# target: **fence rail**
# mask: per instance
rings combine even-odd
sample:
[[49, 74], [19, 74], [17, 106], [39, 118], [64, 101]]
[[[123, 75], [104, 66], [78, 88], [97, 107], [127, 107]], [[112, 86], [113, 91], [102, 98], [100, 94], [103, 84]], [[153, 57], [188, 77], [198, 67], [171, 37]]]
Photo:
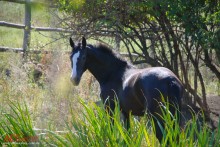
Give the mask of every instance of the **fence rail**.
[[[13, 48], [0, 46], [0, 52], [12, 52], [21, 53], [25, 51], [21, 48]], [[41, 50], [30, 50], [27, 52], [34, 54], [41, 54], [39, 53], [47, 54], [55, 52], [56, 51]], [[121, 53], [119, 54], [123, 57], [129, 57], [129, 54], [127, 53]], [[139, 58], [139, 56], [137, 54], [133, 53], [130, 55], [135, 58]], [[62, 51], [65, 53], [70, 53], [70, 51]]]
[[[22, 48], [14, 48], [10, 47], [0, 46], [0, 52], [4, 52], [11, 51], [18, 53], [19, 52], [23, 52], [23, 57], [25, 58], [27, 57], [27, 53], [49, 53], [54, 51], [52, 51], [28, 50], [29, 48], [30, 43], [31, 39], [30, 34], [31, 36], [31, 31], [53, 32], [59, 32], [66, 33], [75, 34], [77, 33], [73, 30], [60, 28], [42, 27], [36, 27], [31, 25], [31, 5], [34, 4], [46, 5], [46, 6], [54, 8], [57, 7], [57, 6], [50, 3], [44, 3], [35, 1], [27, 0], [2, 0], [0, 1], [10, 2], [18, 4], [22, 4], [26, 6], [25, 7], [24, 24], [20, 24], [9, 22], [4, 21], [0, 21], [0, 27], [6, 27], [18, 29], [24, 29], [23, 44]], [[120, 39], [117, 39], [116, 37], [116, 49], [119, 50]], [[125, 53], [121, 53], [122, 56], [127, 56], [129, 55]], [[106, 34], [104, 33], [102, 34], [98, 34], [101, 36], [106, 36]], [[132, 54], [132, 56], [136, 57], [136, 54]], [[112, 33], [114, 33], [113, 31]]]
[[[31, 26], [30, 30], [38, 31], [42, 31], [51, 32], [49, 31], [54, 32], [52, 31], [57, 32], [72, 33], [75, 31], [71, 30], [67, 30], [62, 28], [58, 28], [44, 27], [37, 27]], [[0, 26], [8, 27], [12, 28], [21, 29], [25, 29], [25, 25], [12, 23], [4, 21], [0, 21]]]
[[[53, 8], [57, 8], [57, 4], [56, 6], [51, 0], [51, 3], [42, 2], [36, 1], [30, 1], [31, 4], [36, 5], [44, 5], [45, 7], [45, 5]], [[20, 4], [26, 4], [26, 0], [0, 0], [2, 1], [15, 3]]]
[[31, 25], [31, 5], [33, 4], [37, 4], [46, 5], [50, 7], [55, 7], [55, 5], [52, 5], [49, 3], [36, 2], [29, 0], [1, 0], [3, 1], [15, 3], [19, 4], [23, 4], [25, 5], [25, 9], [24, 24], [18, 24], [4, 21], [0, 21], [0, 26], [13, 28], [18, 29], [23, 29], [24, 31], [23, 41], [23, 45], [22, 48], [15, 48], [0, 46], [0, 52], [10, 51], [19, 52], [23, 52], [24, 57], [28, 56], [26, 55], [27, 51], [33, 53], [38, 53], [43, 52], [47, 53], [49, 51], [40, 51], [34, 50], [28, 51], [31, 39], [30, 37], [31, 33], [31, 31], [36, 31], [53, 32], [57, 32], [70, 33], [74, 33], [74, 31], [61, 28], [42, 27], [36, 27]]
[[5, 52], [9, 51], [18, 52], [23, 52], [23, 49], [21, 48], [14, 48], [8, 47], [0, 46], [0, 52]]

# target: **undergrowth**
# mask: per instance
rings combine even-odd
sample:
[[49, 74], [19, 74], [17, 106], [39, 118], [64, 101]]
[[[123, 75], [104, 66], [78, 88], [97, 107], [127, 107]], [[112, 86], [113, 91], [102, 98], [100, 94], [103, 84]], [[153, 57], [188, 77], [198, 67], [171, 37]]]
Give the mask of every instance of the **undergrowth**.
[[[165, 146], [168, 142], [170, 147], [183, 146], [191, 147], [194, 146], [219, 146], [220, 140], [220, 122], [216, 130], [211, 130], [205, 122], [205, 119], [198, 121], [197, 114], [192, 111], [192, 119], [180, 128], [177, 124], [177, 119], [169, 113], [168, 108], [170, 106], [165, 103], [161, 104], [162, 118], [166, 123], [163, 129], [164, 139], [160, 144], [155, 135], [154, 123], [149, 115], [139, 118], [131, 117], [130, 130], [126, 130], [123, 123], [118, 105], [115, 109], [114, 115], [111, 117], [106, 113], [103, 105], [99, 106], [92, 102], [98, 99], [98, 89], [88, 74], [84, 75], [85, 79], [82, 79], [80, 86], [76, 88], [72, 87], [69, 81], [69, 66], [63, 58], [56, 58], [56, 60], [51, 60], [49, 70], [43, 71], [46, 73], [42, 78], [44, 86], [41, 86], [33, 80], [31, 74], [34, 67], [29, 65], [23, 64], [17, 56], [11, 56], [1, 62], [2, 67], [12, 70], [10, 76], [5, 75], [5, 70], [1, 69], [0, 88], [0, 146], [27, 146], [31, 145], [48, 146], [115, 146], [128, 146], [132, 147], [147, 146]], [[85, 90], [90, 88], [90, 92]]]
[[[71, 121], [66, 121], [65, 128], [63, 132], [51, 130], [49, 125], [47, 129], [42, 129], [42, 130], [34, 128], [31, 116], [26, 104], [22, 102], [9, 102], [8, 105], [11, 110], [10, 114], [1, 109], [0, 134], [0, 145], [6, 145], [10, 146], [17, 145], [28, 145], [32, 144], [36, 145], [53, 146], [101, 146], [99, 147], [106, 146], [128, 146], [132, 147], [149, 146], [166, 146], [166, 144], [169, 140], [169, 146], [175, 147], [178, 146], [185, 146], [190, 147], [199, 146], [203, 147], [210, 146], [215, 147], [219, 146], [220, 140], [220, 122], [216, 131], [211, 131], [207, 125], [200, 126], [199, 127], [195, 117], [182, 128], [177, 126], [173, 128], [173, 124], [177, 123], [175, 118], [169, 114], [168, 108], [164, 107], [162, 108], [163, 114], [162, 116], [166, 123], [164, 130], [164, 138], [161, 145], [157, 140], [154, 134], [154, 125], [152, 119], [146, 116], [139, 120], [135, 117], [131, 117], [131, 126], [130, 131], [126, 130], [121, 119], [121, 114], [118, 105], [116, 107], [112, 117], [107, 114], [103, 106], [98, 106], [94, 103], [87, 104], [81, 100], [82, 110], [80, 117], [72, 110], [71, 113]], [[175, 141], [178, 135], [180, 141]], [[73, 109], [70, 105], [70, 109]]]

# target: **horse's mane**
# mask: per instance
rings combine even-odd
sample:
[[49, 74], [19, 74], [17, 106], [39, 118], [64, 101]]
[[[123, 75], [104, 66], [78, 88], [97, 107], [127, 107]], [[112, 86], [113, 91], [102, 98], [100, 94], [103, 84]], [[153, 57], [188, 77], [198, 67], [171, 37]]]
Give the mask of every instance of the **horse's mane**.
[[120, 60], [125, 61], [125, 60], [120, 57], [119, 53], [116, 53], [110, 46], [102, 44], [99, 44], [95, 45], [87, 45], [93, 48], [101, 53], [109, 55]]
[[105, 53], [110, 54], [114, 56], [118, 57], [117, 53], [112, 50], [109, 46], [103, 44], [99, 44], [95, 47], [98, 49], [102, 52]]
[[99, 43], [101, 44], [93, 45], [87, 45], [92, 48], [93, 48], [93, 49], [98, 51], [98, 52], [109, 56], [110, 57], [120, 61], [124, 64], [128, 65], [133, 66], [132, 64], [121, 57], [119, 53], [115, 52], [110, 46], [103, 44]]

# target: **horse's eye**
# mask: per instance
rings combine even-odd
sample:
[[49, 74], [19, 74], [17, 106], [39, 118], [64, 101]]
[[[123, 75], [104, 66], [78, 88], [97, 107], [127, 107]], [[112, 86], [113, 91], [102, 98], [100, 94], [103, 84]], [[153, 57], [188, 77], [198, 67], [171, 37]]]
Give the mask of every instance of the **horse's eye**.
[[84, 56], [81, 58], [84, 60], [87, 58]]

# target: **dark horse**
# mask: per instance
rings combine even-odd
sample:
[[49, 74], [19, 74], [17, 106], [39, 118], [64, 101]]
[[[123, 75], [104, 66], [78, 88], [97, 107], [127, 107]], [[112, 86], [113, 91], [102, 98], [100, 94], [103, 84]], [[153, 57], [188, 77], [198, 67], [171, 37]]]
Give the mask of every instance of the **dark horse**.
[[78, 85], [80, 81], [82, 74], [88, 69], [98, 81], [100, 85], [101, 91], [100, 95], [107, 109], [108, 108], [114, 111], [116, 95], [117, 96], [121, 110], [124, 115], [127, 122], [129, 122], [129, 114], [139, 116], [143, 116], [146, 111], [153, 115], [153, 117], [155, 124], [156, 135], [160, 142], [163, 136], [160, 126], [157, 122], [158, 120], [163, 128], [165, 122], [164, 122], [158, 114], [161, 114], [161, 109], [159, 106], [159, 102], [161, 102], [161, 93], [169, 103], [173, 104], [173, 107], [169, 107], [169, 111], [174, 115], [180, 111], [176, 112], [176, 108], [180, 108], [181, 103], [182, 91], [182, 85], [178, 78], [175, 75], [175, 74], [168, 69], [163, 67], [155, 67], [142, 69], [138, 69], [124, 60], [118, 57], [112, 50], [107, 47], [103, 45], [94, 46], [92, 45], [87, 45], [85, 38], [83, 36], [82, 43], [75, 44], [70, 37], [70, 44], [72, 48], [72, 52], [70, 57], [72, 69], [71, 80], [74, 85]]

